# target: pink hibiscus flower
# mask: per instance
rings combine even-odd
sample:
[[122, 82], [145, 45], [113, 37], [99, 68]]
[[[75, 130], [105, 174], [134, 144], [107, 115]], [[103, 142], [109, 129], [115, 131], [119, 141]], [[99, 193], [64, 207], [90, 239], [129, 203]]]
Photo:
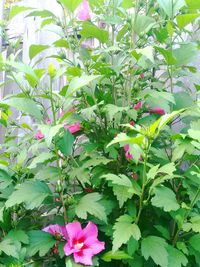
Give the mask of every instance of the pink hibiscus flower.
[[73, 254], [74, 260], [76, 263], [80, 263], [86, 265], [92, 265], [92, 257], [97, 254], [104, 250], [105, 246], [104, 242], [100, 242], [97, 238], [98, 236], [98, 229], [96, 225], [90, 221], [87, 225], [83, 230], [79, 222], [74, 222], [66, 225], [66, 227], [67, 233], [69, 238], [67, 243], [64, 247], [64, 249], [65, 255], [69, 256], [69, 255]]
[[49, 233], [54, 236], [57, 238], [55, 239], [63, 239], [67, 240], [67, 233], [66, 228], [65, 226], [61, 226], [57, 224], [53, 225], [50, 225], [44, 228], [43, 231]]
[[81, 4], [79, 6], [77, 10], [77, 15], [78, 19], [83, 20], [81, 21], [86, 21], [90, 19], [90, 8], [89, 4], [87, 0], [83, 0]]
[[65, 124], [64, 127], [66, 129], [71, 133], [73, 134], [79, 131], [80, 131], [81, 127], [80, 122], [75, 122], [74, 124], [70, 125]]
[[125, 156], [127, 160], [132, 159], [133, 159], [133, 155], [129, 152], [129, 145], [127, 144], [124, 146]]
[[151, 109], [150, 108], [149, 112], [154, 114], [165, 115], [165, 110], [159, 107], [156, 107]]
[[39, 130], [38, 130], [35, 135], [35, 137], [37, 140], [41, 140], [45, 137], [43, 133]]
[[142, 105], [142, 102], [141, 101], [137, 103], [134, 107], [135, 110], [137, 110], [141, 109]]

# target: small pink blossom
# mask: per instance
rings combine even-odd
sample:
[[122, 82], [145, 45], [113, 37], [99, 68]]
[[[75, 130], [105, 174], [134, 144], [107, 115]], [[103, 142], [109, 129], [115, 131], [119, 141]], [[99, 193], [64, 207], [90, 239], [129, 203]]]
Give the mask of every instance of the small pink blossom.
[[39, 130], [38, 130], [35, 135], [35, 137], [37, 140], [41, 140], [45, 137], [43, 133]]
[[155, 114], [164, 115], [165, 114], [165, 110], [159, 107], [157, 107], [150, 109], [149, 112]]
[[71, 133], [73, 134], [79, 131], [80, 131], [81, 127], [80, 122], [75, 122], [74, 124], [70, 125], [65, 124], [64, 127], [66, 129]]
[[66, 228], [65, 226], [61, 226], [57, 224], [53, 225], [50, 225], [44, 228], [43, 231], [49, 233], [54, 236], [58, 239], [63, 239], [67, 240], [68, 235], [67, 234]]
[[135, 122], [134, 121], [130, 121], [130, 125], [133, 126], [135, 125]]
[[141, 73], [140, 76], [141, 79], [144, 79], [145, 76], [144, 73]]
[[89, 4], [87, 0], [83, 0], [81, 4], [79, 6], [77, 10], [77, 15], [78, 19], [83, 20], [81, 21], [86, 21], [90, 19], [90, 8]]
[[132, 159], [133, 159], [133, 155], [129, 152], [129, 145], [127, 144], [124, 146], [125, 156], [127, 160]]
[[52, 123], [51, 119], [49, 118], [47, 118], [45, 122], [47, 123], [45, 124], [49, 124], [48, 125]]
[[141, 101], [137, 103], [134, 107], [135, 110], [137, 110], [141, 109], [142, 105], [142, 102]]
[[69, 238], [67, 243], [64, 247], [64, 251], [65, 255], [69, 256], [69, 255], [73, 254], [74, 260], [76, 263], [80, 263], [84, 265], [93, 265], [92, 260], [93, 256], [99, 253], [106, 248], [104, 242], [101, 242], [97, 239], [98, 235], [98, 229], [96, 225], [90, 221], [87, 225], [83, 230], [79, 222], [74, 222], [66, 225], [66, 227], [67, 233]]

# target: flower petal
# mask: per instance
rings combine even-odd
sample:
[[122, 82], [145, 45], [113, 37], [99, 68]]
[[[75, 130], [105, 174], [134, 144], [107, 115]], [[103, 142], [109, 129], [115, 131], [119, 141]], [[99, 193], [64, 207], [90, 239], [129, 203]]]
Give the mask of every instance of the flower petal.
[[73, 253], [74, 253], [74, 249], [70, 246], [70, 242], [66, 243], [64, 247], [64, 251], [65, 255], [69, 256], [70, 255]]
[[93, 255], [94, 254], [92, 254], [90, 249], [84, 249], [83, 251], [76, 253], [74, 253], [74, 260], [76, 263], [80, 263], [88, 266], [89, 265], [93, 265], [92, 259]]
[[51, 234], [52, 235], [56, 236], [56, 235], [60, 234], [62, 238], [63, 237], [65, 239], [67, 239], [67, 232], [65, 226], [61, 226], [57, 224], [53, 225], [50, 225], [44, 228], [43, 231]]
[[96, 225], [94, 223], [90, 222], [89, 222], [85, 228], [83, 230], [84, 237], [87, 239], [87, 238], [91, 238], [92, 237], [96, 239], [97, 239], [98, 233], [98, 229]]
[[78, 238], [82, 232], [81, 224], [78, 222], [72, 222], [74, 223], [69, 223], [66, 225], [66, 229], [69, 239], [73, 240], [74, 238]]
[[99, 253], [103, 250], [105, 249], [105, 243], [103, 242], [101, 242], [98, 240], [95, 241], [93, 240], [92, 244], [89, 239], [88, 241], [87, 239], [87, 243], [89, 241], [90, 245], [89, 247], [91, 250], [93, 255], [95, 255]]

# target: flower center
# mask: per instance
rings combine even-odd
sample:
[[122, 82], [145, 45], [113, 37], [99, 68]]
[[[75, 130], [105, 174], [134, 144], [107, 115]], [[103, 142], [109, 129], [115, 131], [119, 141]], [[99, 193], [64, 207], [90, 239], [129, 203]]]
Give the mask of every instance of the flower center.
[[77, 242], [74, 246], [76, 250], [77, 249], [80, 250], [84, 245], [83, 241], [82, 243]]

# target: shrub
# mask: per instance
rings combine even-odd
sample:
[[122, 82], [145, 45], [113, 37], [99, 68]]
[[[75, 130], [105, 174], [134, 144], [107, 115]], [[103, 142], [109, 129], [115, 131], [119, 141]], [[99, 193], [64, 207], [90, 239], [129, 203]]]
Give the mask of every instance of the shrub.
[[[81, 1], [58, 0], [65, 14], [63, 19], [46, 10], [32, 10], [16, 6], [11, 9], [10, 19], [26, 9], [28, 16], [41, 17], [41, 30], [56, 26], [58, 39], [52, 45], [32, 44], [29, 51], [30, 63], [26, 64], [20, 60], [20, 52], [15, 48], [5, 61], [1, 57], [0, 66], [7, 74], [8, 82], [16, 84], [16, 92], [7, 96], [1, 101], [1, 124], [5, 131], [0, 164], [0, 229], [1, 233], [0, 252], [0, 261], [3, 266], [59, 266], [76, 267], [84, 265], [141, 267], [145, 266], [178, 267], [185, 266], [189, 267], [200, 266], [200, 217], [199, 213], [200, 205], [199, 159], [200, 141], [200, 107], [197, 98], [199, 88], [198, 81], [198, 71], [193, 63], [199, 52], [199, 45], [189, 27], [199, 17], [200, 1], [181, 0], [133, 1], [124, 0], [110, 1], [97, 0]], [[37, 67], [46, 59], [41, 56], [44, 50], [52, 63], [47, 68]], [[62, 78], [65, 82], [65, 86], [60, 88], [57, 81]], [[184, 41], [186, 34], [190, 37], [190, 41]], [[185, 82], [185, 76], [190, 82], [189, 87]]]

